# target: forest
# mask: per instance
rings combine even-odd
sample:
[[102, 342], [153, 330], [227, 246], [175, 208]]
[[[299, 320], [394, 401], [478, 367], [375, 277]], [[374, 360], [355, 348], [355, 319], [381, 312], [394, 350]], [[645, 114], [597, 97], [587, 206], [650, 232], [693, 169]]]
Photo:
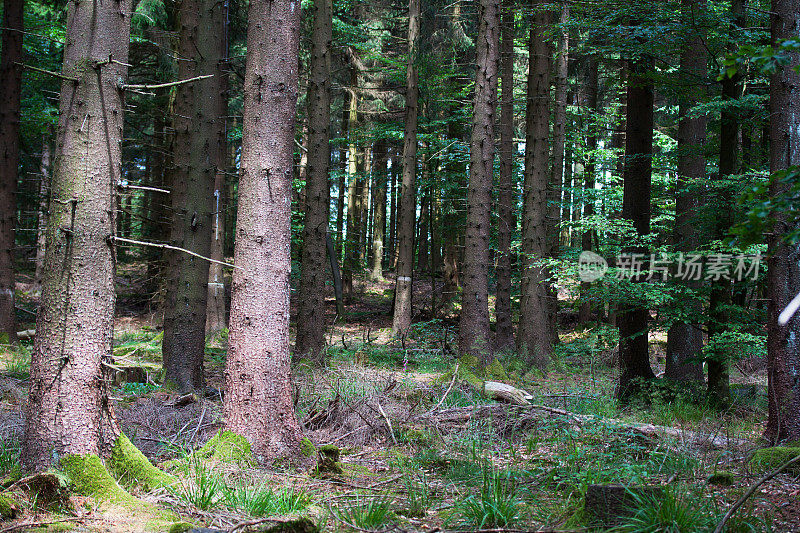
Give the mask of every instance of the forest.
[[800, 532], [800, 0], [3, 0], [0, 57], [0, 533], [30, 531], [214, 533], [425, 532]]

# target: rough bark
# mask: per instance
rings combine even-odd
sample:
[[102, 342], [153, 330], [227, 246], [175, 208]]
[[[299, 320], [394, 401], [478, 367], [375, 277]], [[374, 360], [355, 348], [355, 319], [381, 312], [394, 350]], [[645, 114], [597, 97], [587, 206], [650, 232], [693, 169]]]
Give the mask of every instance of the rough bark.
[[381, 139], [374, 144], [374, 172], [373, 177], [374, 181], [373, 198], [374, 211], [372, 233], [372, 256], [370, 276], [373, 280], [379, 281], [383, 279], [384, 239], [386, 231], [386, 214], [388, 167], [388, 154], [386, 141]]
[[226, 394], [224, 398], [224, 411], [227, 428], [249, 439], [257, 460], [264, 462], [280, 457], [299, 458], [301, 433], [292, 404], [289, 349], [290, 195], [294, 148], [295, 110], [298, 93], [300, 3], [296, 0], [251, 0], [248, 10], [247, 54], [244, 87], [242, 150], [234, 259], [237, 266], [233, 274], [229, 348], [226, 370]]
[[520, 319], [517, 335], [517, 348], [529, 363], [541, 368], [545, 367], [551, 356], [551, 339], [548, 303], [548, 292], [544, 282], [548, 271], [540, 264], [548, 252], [547, 231], [547, 197], [549, 157], [549, 98], [550, 76], [550, 50], [544, 35], [548, 25], [548, 15], [541, 0], [536, 0], [534, 4], [536, 11], [531, 28], [529, 47], [530, 64], [528, 76], [526, 120], [526, 138], [522, 233], [522, 258]]
[[[800, 246], [786, 244], [782, 237], [788, 232], [796, 229], [798, 221], [787, 217], [785, 213], [774, 212], [775, 225], [768, 241], [768, 253], [769, 257], [767, 278], [768, 304], [767, 342], [768, 360], [768, 390], [769, 406], [766, 436], [771, 442], [800, 440], [800, 325], [800, 315], [795, 314], [786, 326], [779, 326], [776, 318], [793, 297], [800, 292]], [[791, 68], [800, 64], [800, 54], [792, 51], [790, 63], [770, 78], [770, 171], [777, 172], [800, 164], [800, 131], [797, 126], [800, 119], [800, 76]], [[771, 37], [774, 46], [780, 39], [796, 38], [800, 24], [800, 0], [772, 0]], [[774, 197], [788, 193], [785, 185], [773, 180], [769, 194]]]
[[326, 238], [328, 230], [330, 195], [328, 181], [330, 161], [330, 54], [332, 35], [332, 0], [315, 0], [312, 9], [314, 18], [311, 51], [311, 61], [307, 100], [308, 104], [308, 139], [309, 151], [307, 163], [306, 192], [306, 207], [303, 240], [301, 274], [295, 355], [311, 359], [319, 364], [323, 362], [325, 342], [325, 280]]
[[[678, 149], [676, 196], [675, 250], [681, 252], [695, 252], [700, 246], [699, 229], [695, 224], [699, 202], [696, 181], [705, 178], [706, 163], [704, 155], [707, 119], [705, 115], [690, 116], [689, 112], [693, 105], [704, 100], [705, 92], [704, 84], [707, 78], [707, 54], [704, 44], [703, 30], [690, 27], [694, 18], [705, 11], [706, 0], [682, 0], [683, 17], [693, 35], [683, 45], [680, 61], [680, 76], [688, 85], [679, 104]], [[675, 322], [669, 329], [667, 340], [665, 378], [684, 383], [702, 384], [704, 380], [702, 363], [699, 359], [703, 344], [703, 331], [697, 320]], [[684, 308], [690, 315], [699, 316], [701, 303], [694, 299], [684, 303]], [[688, 287], [695, 290], [699, 288], [699, 282], [689, 281]]]
[[500, 31], [499, 0], [481, 0], [478, 6], [478, 35], [476, 43], [477, 65], [470, 147], [470, 170], [467, 194], [467, 223], [466, 227], [462, 306], [459, 328], [459, 349], [462, 354], [468, 353], [478, 356], [482, 364], [489, 364], [492, 352], [489, 325], [488, 292], [488, 282], [491, 193], [493, 175], [495, 115], [497, 100], [499, 57], [499, 35]]
[[[652, 147], [654, 120], [653, 105], [654, 101], [652, 81], [648, 77], [653, 68], [653, 58], [643, 57], [630, 61], [627, 90], [627, 101], [625, 163], [623, 174], [623, 206], [622, 217], [631, 221], [639, 237], [650, 233], [652, 161]], [[619, 356], [620, 374], [617, 392], [618, 397], [625, 399], [636, 393], [642, 382], [655, 378], [649, 362], [648, 328], [649, 310], [645, 305], [632, 300], [619, 310], [617, 321], [620, 340]], [[647, 247], [629, 246], [623, 250], [627, 253], [647, 253]]]
[[[737, 172], [737, 156], [739, 149], [739, 110], [728, 108], [721, 112], [719, 146], [720, 151], [719, 162], [719, 179], [724, 180]], [[709, 338], [727, 331], [730, 317], [729, 308], [732, 297], [732, 285], [728, 280], [720, 279], [712, 284], [710, 296], [708, 332]], [[725, 405], [730, 401], [729, 378], [729, 364], [727, 360], [719, 358], [710, 358], [706, 361], [708, 372], [708, 395], [718, 404]], [[717, 201], [722, 205], [715, 218], [713, 229], [714, 238], [723, 239], [728, 235], [732, 223], [733, 199], [730, 191], [721, 186]], [[738, 73], [731, 77], [725, 77], [722, 82], [722, 99], [729, 104], [740, 98], [742, 93], [741, 77]], [[731, 40], [735, 39], [744, 23], [744, 11], [743, 0], [732, 0], [731, 9], [734, 19], [730, 32]]]
[[115, 192], [121, 169], [120, 145], [123, 125], [123, 94], [118, 85], [126, 80], [131, 4], [130, 0], [69, 3], [62, 73], [79, 81], [62, 81], [58, 134], [48, 227], [44, 277], [31, 362], [31, 372], [22, 460], [27, 470], [46, 470], [68, 454], [104, 455], [116, 438], [116, 426], [106, 392], [106, 373], [103, 366], [111, 357], [115, 297], [113, 235], [115, 224]]
[[[224, 48], [224, 5], [216, 0], [185, 0], [181, 3], [178, 56], [186, 59], [177, 63], [179, 80], [204, 75], [216, 76], [177, 87], [173, 120], [174, 135], [171, 201], [173, 218], [170, 235], [171, 244], [208, 258], [211, 245], [214, 205], [214, 188], [217, 171], [224, 168], [225, 148], [224, 118], [219, 117], [221, 92], [216, 75]], [[174, 383], [182, 392], [204, 387], [203, 366], [209, 271], [209, 261], [178, 251], [168, 251], [168, 281], [164, 311], [163, 357], [166, 381]]]
[[0, 343], [16, 342], [16, 323], [14, 303], [15, 278], [14, 273], [15, 228], [16, 224], [16, 193], [18, 176], [19, 156], [20, 110], [22, 68], [23, 16], [23, 0], [4, 0], [3, 9], [2, 50], [0, 60], [0, 143]]
[[412, 287], [414, 243], [416, 208], [416, 171], [418, 108], [418, 71], [416, 63], [420, 34], [420, 0], [409, 0], [408, 53], [408, 61], [406, 75], [406, 102], [401, 190], [398, 203], [396, 284], [395, 289], [392, 331], [394, 335], [405, 335], [411, 324], [412, 318]]
[[496, 320], [495, 349], [500, 350], [514, 347], [514, 339], [511, 305], [511, 285], [512, 265], [510, 244], [516, 226], [514, 186], [513, 182], [514, 124], [513, 78], [514, 56], [513, 44], [515, 31], [514, 16], [515, 18], [514, 0], [504, 0], [502, 10], [501, 44], [500, 57], [501, 93], [500, 112], [500, 141], [498, 152], [500, 163], [497, 200], [498, 226], [498, 247], [497, 251], [495, 312]]
[[52, 146], [54, 134], [54, 128], [50, 125], [43, 136], [39, 181], [39, 187], [37, 231], [37, 239], [33, 293], [40, 294], [42, 285], [42, 281], [46, 248], [46, 235], [49, 201], [49, 195], [52, 170]]

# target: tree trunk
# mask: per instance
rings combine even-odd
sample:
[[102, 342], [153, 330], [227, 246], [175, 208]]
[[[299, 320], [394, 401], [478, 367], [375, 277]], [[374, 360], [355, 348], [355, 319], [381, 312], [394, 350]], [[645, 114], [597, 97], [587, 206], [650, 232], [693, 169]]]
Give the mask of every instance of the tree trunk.
[[22, 460], [26, 470], [33, 471], [48, 469], [67, 455], [105, 455], [116, 438], [117, 430], [107, 393], [104, 367], [111, 359], [115, 297], [113, 236], [115, 225], [115, 193], [121, 170], [120, 146], [123, 126], [123, 93], [118, 85], [126, 80], [129, 41], [131, 1], [123, 0], [117, 2], [70, 2], [62, 73], [79, 81], [62, 83], [59, 126], [47, 234], [45, 269], [33, 351]]
[[[768, 298], [767, 348], [768, 352], [768, 394], [769, 400], [768, 421], [765, 435], [771, 442], [800, 440], [800, 315], [795, 314], [786, 326], [777, 324], [777, 317], [800, 290], [800, 246], [787, 244], [784, 240], [786, 233], [796, 230], [798, 221], [781, 212], [774, 212], [775, 225], [768, 239], [768, 272], [767, 276]], [[800, 113], [800, 76], [792, 68], [800, 63], [800, 52], [790, 52], [791, 61], [770, 78], [770, 171], [774, 173], [800, 164], [800, 132], [796, 120]], [[771, 36], [773, 47], [782, 39], [796, 38], [800, 20], [800, 0], [772, 0]], [[788, 194], [786, 184], [774, 179], [770, 188], [770, 196], [775, 197]]]
[[[696, 252], [700, 245], [700, 231], [695, 225], [699, 203], [697, 193], [697, 181], [705, 178], [706, 163], [704, 155], [707, 119], [705, 115], [689, 116], [690, 109], [696, 103], [705, 101], [705, 94], [703, 81], [707, 79], [707, 54], [704, 45], [704, 31], [693, 27], [691, 36], [684, 45], [681, 55], [680, 77], [690, 83], [679, 104], [678, 151], [676, 197], [675, 250], [681, 252]], [[698, 320], [674, 323], [669, 329], [667, 340], [665, 377], [681, 383], [702, 384], [704, 379], [700, 356], [703, 345], [703, 332]], [[706, 0], [682, 0], [683, 16], [688, 29], [696, 17], [706, 11]], [[692, 299], [684, 304], [687, 311], [696, 318], [700, 316], [702, 303], [696, 299]], [[693, 290], [699, 289], [701, 283], [690, 280], [686, 285]]]
[[502, 17], [500, 63], [501, 89], [500, 118], [500, 144], [498, 150], [500, 166], [497, 202], [498, 224], [498, 240], [496, 278], [496, 297], [495, 306], [496, 324], [495, 347], [498, 351], [514, 347], [514, 341], [511, 304], [511, 283], [512, 269], [510, 244], [516, 225], [513, 174], [514, 136], [514, 112], [513, 89], [514, 53], [513, 44], [515, 32], [515, 16], [514, 1], [504, 0], [502, 7]]
[[498, 82], [500, 21], [499, 14], [499, 0], [481, 0], [478, 5], [478, 36], [476, 44], [477, 65], [470, 148], [470, 170], [467, 197], [467, 223], [465, 237], [465, 250], [462, 307], [459, 326], [459, 351], [463, 354], [469, 353], [478, 357], [482, 365], [487, 365], [491, 360], [492, 350], [489, 325], [488, 292], [488, 282], [491, 193], [493, 172], [495, 115]]
[[393, 269], [395, 268], [396, 254], [396, 237], [397, 215], [397, 201], [398, 197], [397, 192], [398, 162], [399, 158], [396, 155], [395, 150], [389, 149], [392, 154], [391, 161], [391, 182], [389, 220], [387, 240], [388, 242], [388, 266]]
[[247, 438], [257, 459], [263, 463], [279, 457], [296, 458], [300, 456], [301, 433], [292, 404], [289, 349], [290, 199], [295, 133], [295, 110], [298, 93], [300, 6], [296, 0], [250, 0], [248, 12], [247, 52], [244, 91], [241, 171], [234, 257], [236, 266], [233, 275], [229, 346], [226, 370], [226, 394], [224, 398], [224, 411], [227, 428]]
[[[625, 165], [623, 175], [623, 208], [622, 217], [631, 221], [639, 237], [650, 233], [652, 156], [652, 147], [654, 119], [653, 108], [654, 99], [651, 75], [653, 64], [652, 58], [642, 57], [629, 61], [626, 126]], [[619, 356], [620, 372], [617, 396], [625, 400], [637, 392], [643, 381], [655, 378], [649, 362], [648, 331], [649, 309], [632, 301], [620, 310], [617, 320], [620, 340]], [[647, 253], [647, 247], [629, 246], [623, 250], [627, 253]]]
[[[169, 186], [165, 172], [165, 153], [169, 150], [165, 132], [165, 126], [163, 118], [163, 110], [157, 105], [153, 121], [153, 143], [155, 147], [152, 155], [150, 184], [154, 187], [168, 190]], [[143, 236], [150, 242], [165, 242], [168, 238], [170, 225], [167, 213], [169, 195], [153, 191], [147, 191], [151, 196], [149, 203], [150, 208], [147, 215], [150, 222], [145, 226], [146, 230]], [[147, 268], [146, 281], [146, 292], [153, 296], [161, 290], [164, 266], [163, 261], [163, 249], [148, 246], [146, 250]], [[157, 96], [155, 100], [167, 100]], [[166, 103], [162, 106], [167, 107]]]
[[[719, 179], [723, 180], [737, 173], [737, 161], [739, 129], [739, 113], [737, 109], [728, 108], [722, 111], [720, 122], [720, 136]], [[710, 338], [727, 331], [730, 318], [729, 308], [732, 296], [732, 284], [727, 280], [721, 279], [712, 283], [709, 306], [709, 314], [708, 333]], [[706, 362], [708, 370], [708, 390], [710, 398], [720, 405], [727, 405], [730, 401], [729, 378], [729, 365], [727, 360], [719, 358], [709, 358]], [[717, 201], [724, 207], [718, 210], [714, 226], [714, 238], [723, 239], [728, 235], [732, 223], [733, 199], [729, 191], [722, 186]], [[731, 104], [742, 96], [741, 77], [738, 73], [730, 78], [724, 77], [722, 83], [722, 99], [727, 104]], [[744, 11], [743, 0], [734, 0], [731, 5], [734, 21], [730, 31], [732, 41], [744, 24]]]
[[[586, 221], [595, 215], [595, 183], [596, 163], [597, 157], [594, 153], [598, 146], [598, 130], [596, 116], [598, 112], [598, 78], [599, 62], [597, 57], [593, 55], [589, 59], [586, 74], [585, 88], [582, 92], [586, 99], [582, 104], [588, 114], [586, 149], [589, 153], [584, 172], [584, 179], [582, 200], [583, 208], [582, 218]], [[588, 283], [584, 282], [581, 286], [581, 293], [579, 313], [579, 323], [585, 325], [591, 320], [591, 304], [587, 299]], [[592, 251], [593, 231], [589, 230], [581, 233], [581, 250], [586, 251]], [[577, 192], [577, 183], [573, 177], [573, 199]]]
[[[339, 168], [336, 233], [337, 237], [336, 247], [337, 255], [337, 261], [341, 259], [344, 245], [345, 213], [345, 199], [348, 191], [347, 182], [347, 150], [346, 145], [342, 145], [338, 150], [339, 160], [338, 162]], [[347, 139], [349, 131], [349, 99], [355, 97], [351, 92], [345, 91], [341, 117], [340, 138]]]
[[15, 278], [14, 257], [16, 216], [16, 193], [18, 177], [21, 85], [23, 54], [23, 0], [4, 0], [3, 11], [2, 48], [0, 62], [0, 106], [0, 345], [16, 341], [16, 316], [14, 304]]
[[[430, 216], [430, 194], [427, 187], [423, 187], [423, 196], [420, 207], [420, 211], [419, 232], [417, 242], [417, 267], [420, 272], [426, 272], [429, 268], [429, 238]], [[422, 172], [424, 177], [423, 182], [427, 181], [430, 177], [429, 169], [427, 164], [423, 164]]]
[[356, 130], [358, 116], [357, 109], [358, 98], [355, 92], [358, 82], [358, 77], [356, 68], [351, 66], [351, 82], [352, 88], [348, 103], [348, 132], [349, 138], [348, 147], [347, 170], [348, 185], [347, 192], [347, 209], [346, 234], [344, 242], [343, 279], [343, 286], [346, 299], [349, 301], [353, 295], [353, 276], [358, 264], [357, 248], [359, 240], [358, 233], [360, 226], [360, 201], [359, 197], [361, 184], [357, 174], [358, 160], [356, 137]]
[[46, 247], [46, 234], [49, 204], [49, 196], [52, 171], [52, 166], [51, 162], [52, 156], [51, 148], [54, 134], [54, 128], [49, 125], [42, 139], [42, 150], [39, 181], [39, 185], [37, 233], [37, 241], [33, 292], [37, 295], [41, 293]]
[[311, 50], [311, 61], [307, 100], [308, 104], [308, 153], [306, 187], [306, 208], [304, 225], [301, 275], [295, 356], [309, 358], [317, 363], [324, 363], [325, 331], [325, 280], [326, 238], [328, 230], [330, 196], [328, 180], [330, 161], [330, 57], [332, 34], [332, 0], [315, 0], [312, 8], [314, 16]]
[[371, 279], [377, 281], [383, 280], [384, 238], [386, 230], [386, 214], [388, 167], [388, 155], [386, 139], [379, 139], [374, 146], [374, 180], [373, 199], [374, 211], [372, 233], [372, 248]]
[[517, 336], [517, 348], [529, 363], [543, 369], [550, 359], [552, 349], [549, 316], [548, 293], [545, 283], [547, 272], [541, 263], [548, 253], [547, 232], [547, 199], [549, 156], [549, 98], [550, 76], [550, 49], [544, 35], [548, 28], [549, 20], [543, 0], [536, 0], [533, 8], [537, 10], [531, 28], [529, 47], [530, 62], [527, 92], [525, 168], [524, 182], [522, 244], [522, 258], [520, 318]]
[[409, 0], [408, 55], [406, 78], [406, 108], [403, 153], [402, 180], [399, 202], [397, 230], [397, 245], [398, 246], [392, 331], [394, 335], [402, 336], [406, 334], [412, 322], [412, 282], [414, 259], [414, 231], [416, 215], [416, 171], [418, 108], [418, 73], [416, 64], [420, 33], [420, 0]]
[[[214, 205], [214, 188], [217, 171], [224, 167], [224, 120], [219, 116], [221, 94], [216, 77], [177, 86], [173, 123], [175, 132], [173, 158], [171, 200], [173, 217], [170, 235], [171, 244], [208, 258], [211, 247]], [[200, 389], [204, 386], [203, 365], [209, 270], [209, 261], [172, 249], [168, 254], [168, 281], [164, 314], [163, 357], [166, 381], [174, 384], [182, 391]], [[179, 57], [192, 59], [179, 62], [178, 75], [181, 80], [203, 75], [218, 74], [217, 67], [224, 49], [224, 5], [216, 0], [182, 0], [180, 11]]]

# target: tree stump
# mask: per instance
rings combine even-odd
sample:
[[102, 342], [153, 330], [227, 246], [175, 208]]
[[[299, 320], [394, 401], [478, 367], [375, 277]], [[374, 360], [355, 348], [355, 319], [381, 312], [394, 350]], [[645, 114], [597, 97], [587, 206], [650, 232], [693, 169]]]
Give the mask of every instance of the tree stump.
[[586, 492], [584, 508], [587, 520], [587, 525], [600, 525], [608, 527], [619, 525], [624, 519], [634, 515], [643, 503], [649, 500], [659, 500], [663, 494], [663, 487], [655, 486], [627, 487], [623, 485], [611, 484], [613, 485], [590, 485]]

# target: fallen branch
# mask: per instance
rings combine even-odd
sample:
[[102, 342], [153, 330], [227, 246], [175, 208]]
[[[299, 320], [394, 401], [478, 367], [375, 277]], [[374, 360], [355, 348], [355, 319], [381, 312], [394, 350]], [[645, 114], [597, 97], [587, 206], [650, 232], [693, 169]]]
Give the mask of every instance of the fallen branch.
[[740, 497], [726, 513], [717, 525], [713, 532], [714, 533], [721, 533], [723, 530], [726, 523], [733, 515], [755, 492], [761, 485], [783, 471], [790, 466], [800, 461], [800, 455], [797, 456], [785, 463], [775, 470], [759, 479], [756, 483], [752, 485], [744, 495]]
[[188, 79], [165, 83], [149, 85], [147, 84], [138, 84], [140, 85], [129, 84], [123, 85], [123, 89], [128, 90], [149, 90], [172, 87], [213, 77], [213, 73], [208, 75], [203, 75]]
[[386, 413], [382, 407], [378, 399], [376, 397], [376, 403], [380, 413], [383, 417], [386, 423], [393, 441], [395, 446], [399, 445], [398, 444], [396, 439], [394, 433], [391, 422]]
[[0, 529], [0, 533], [6, 533], [17, 530], [42, 527], [66, 522], [78, 522], [90, 520], [95, 521], [99, 521], [103, 520], [102, 518], [84, 517], [70, 517], [57, 520], [36, 522], [26, 522], [10, 526]]

